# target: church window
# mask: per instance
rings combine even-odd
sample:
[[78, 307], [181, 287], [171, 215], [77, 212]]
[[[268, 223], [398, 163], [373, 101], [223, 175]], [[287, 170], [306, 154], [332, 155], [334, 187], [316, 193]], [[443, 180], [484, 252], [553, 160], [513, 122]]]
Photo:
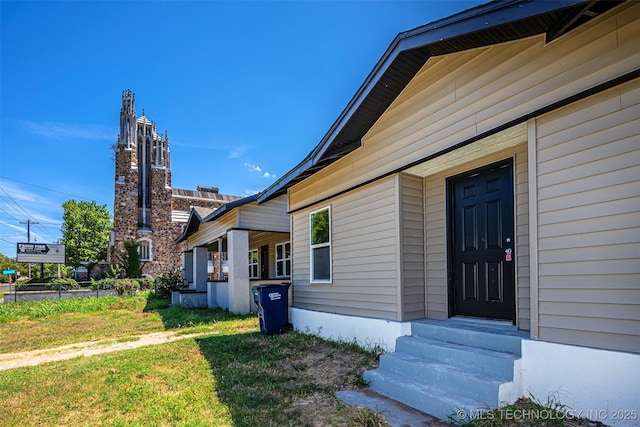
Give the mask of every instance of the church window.
[[139, 243], [139, 252], [141, 261], [150, 261], [152, 260], [151, 255], [151, 242], [147, 240], [140, 240]]

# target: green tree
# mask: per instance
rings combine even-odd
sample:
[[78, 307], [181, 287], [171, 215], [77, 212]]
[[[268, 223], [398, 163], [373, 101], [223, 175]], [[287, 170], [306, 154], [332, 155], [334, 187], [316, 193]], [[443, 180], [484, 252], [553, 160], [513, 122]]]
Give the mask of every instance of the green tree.
[[139, 250], [139, 243], [135, 241], [124, 241], [125, 251], [122, 252], [119, 257], [120, 264], [124, 272], [125, 278], [138, 278], [142, 277], [142, 269], [144, 264], [141, 261]]
[[112, 226], [110, 214], [104, 205], [97, 205], [95, 201], [76, 201], [72, 199], [63, 203], [63, 209], [62, 242], [66, 248], [67, 264], [75, 268], [79, 267], [81, 261], [102, 261], [106, 260], [109, 237]]
[[[13, 258], [10, 258], [0, 253], [0, 269], [5, 270], [15, 270], [25, 276], [28, 269], [26, 265], [27, 264], [19, 263]], [[5, 283], [9, 281], [9, 276], [0, 275], [0, 282]], [[12, 278], [16, 278], [15, 274]]]

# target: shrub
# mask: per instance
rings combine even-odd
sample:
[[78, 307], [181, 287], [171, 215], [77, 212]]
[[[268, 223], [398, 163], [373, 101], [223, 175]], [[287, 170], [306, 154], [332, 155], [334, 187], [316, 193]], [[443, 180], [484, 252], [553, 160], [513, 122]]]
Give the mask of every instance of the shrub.
[[149, 290], [153, 288], [155, 283], [155, 279], [147, 277], [145, 277], [138, 279], [138, 281], [140, 286], [140, 290]]
[[137, 292], [140, 288], [140, 284], [138, 280], [130, 279], [121, 279], [116, 281], [115, 285], [115, 289], [116, 293], [120, 296], [127, 294], [127, 295], [131, 295]]
[[181, 270], [177, 269], [172, 272], [163, 273], [157, 276], [155, 280], [156, 292], [160, 297], [165, 298], [169, 298], [172, 292], [180, 289], [184, 287]]
[[81, 289], [80, 285], [74, 279], [70, 278], [52, 278], [50, 281], [50, 286], [51, 290], [58, 290], [60, 284], [62, 290]]
[[90, 279], [101, 280], [107, 278], [118, 278], [122, 277], [122, 267], [117, 264], [111, 264], [106, 270], [102, 270], [94, 274], [90, 274]]
[[118, 280], [119, 279], [111, 278], [106, 278], [98, 280], [96, 280], [92, 278], [91, 282], [92, 282], [91, 288], [92, 290], [103, 289], [114, 289], [115, 285]]

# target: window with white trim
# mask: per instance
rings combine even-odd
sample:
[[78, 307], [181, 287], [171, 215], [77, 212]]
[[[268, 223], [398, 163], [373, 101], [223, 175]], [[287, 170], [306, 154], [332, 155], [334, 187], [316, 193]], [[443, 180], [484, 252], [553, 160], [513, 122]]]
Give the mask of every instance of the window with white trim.
[[255, 249], [254, 250], [250, 250], [248, 255], [249, 259], [249, 278], [259, 278], [259, 262], [258, 251], [259, 250]]
[[276, 277], [291, 277], [291, 245], [289, 241], [284, 243], [276, 244]]
[[311, 275], [310, 279], [311, 283], [330, 283], [332, 279], [331, 250], [331, 221], [330, 206], [310, 213], [310, 252], [311, 264], [310, 269]]
[[151, 245], [150, 241], [146, 240], [141, 240], [137, 243], [139, 243], [138, 250], [140, 256], [140, 260], [143, 261], [151, 261]]

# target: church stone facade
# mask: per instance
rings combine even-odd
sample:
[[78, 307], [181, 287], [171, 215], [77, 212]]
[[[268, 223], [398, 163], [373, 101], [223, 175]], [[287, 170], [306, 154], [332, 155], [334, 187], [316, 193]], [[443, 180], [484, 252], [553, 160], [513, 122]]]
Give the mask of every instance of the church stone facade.
[[133, 240], [139, 243], [140, 254], [144, 262], [143, 274], [151, 276], [181, 268], [181, 253], [186, 250], [185, 241], [177, 245], [175, 242], [188, 218], [190, 209], [194, 207], [203, 207], [215, 210], [224, 204], [242, 197], [219, 194], [217, 187], [199, 186], [197, 190], [173, 189], [170, 162], [169, 140], [166, 130], [163, 136], [157, 133], [156, 124], [146, 117], [143, 110], [141, 117], [137, 117], [135, 110], [135, 94], [128, 90], [122, 92], [122, 108], [120, 114], [120, 129], [115, 151], [114, 225], [109, 250], [109, 262], [117, 263], [118, 256], [124, 249], [124, 242]]

